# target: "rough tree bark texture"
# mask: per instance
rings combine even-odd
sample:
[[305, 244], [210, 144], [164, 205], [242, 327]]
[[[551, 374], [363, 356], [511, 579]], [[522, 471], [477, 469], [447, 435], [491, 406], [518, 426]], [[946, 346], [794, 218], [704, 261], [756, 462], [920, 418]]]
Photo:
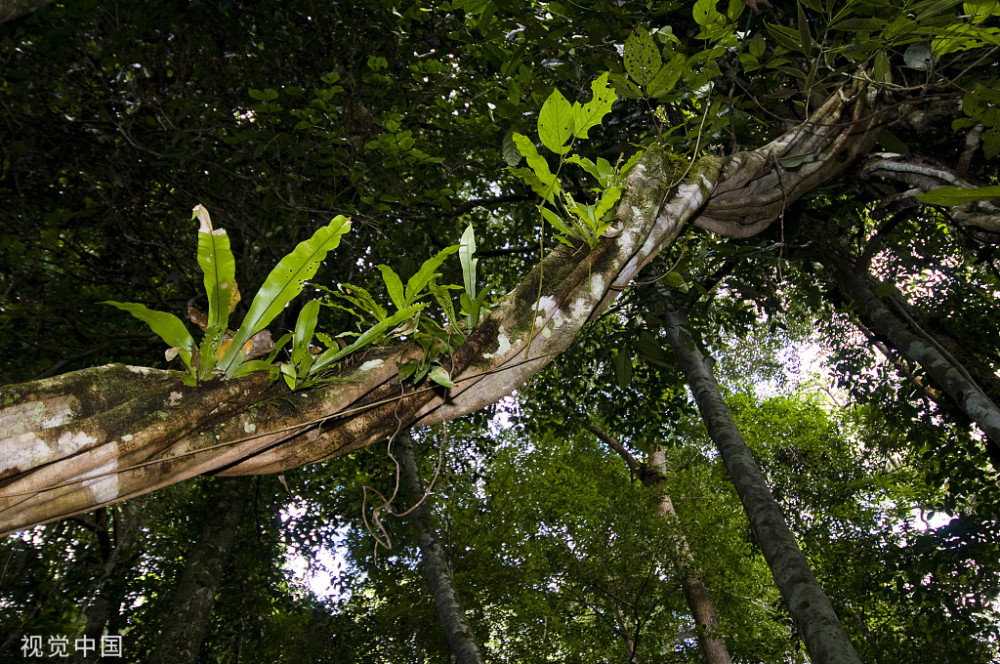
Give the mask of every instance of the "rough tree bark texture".
[[814, 664], [860, 664], [860, 660], [825, 593], [815, 577], [786, 522], [781, 509], [768, 488], [765, 478], [742, 437], [722, 396], [710, 365], [711, 360], [702, 355], [693, 338], [685, 314], [669, 307], [665, 317], [665, 332], [688, 381], [710, 436], [719, 450], [779, 590]]
[[217, 480], [212, 500], [207, 511], [206, 522], [199, 539], [188, 556], [174, 595], [174, 600], [151, 658], [150, 664], [192, 664], [198, 660], [198, 654], [208, 628], [211, 615], [224, 571], [230, 559], [232, 546], [242, 514], [250, 483], [248, 478]]
[[[514, 390], [570, 345], [583, 325], [600, 314], [641, 270], [690, 223], [724, 234], [742, 236], [761, 231], [799, 195], [842, 172], [855, 156], [870, 149], [883, 114], [872, 110], [876, 97], [855, 83], [837, 93], [808, 120], [762, 148], [721, 158], [707, 155], [685, 170], [657, 148], [650, 148], [630, 174], [613, 230], [591, 251], [560, 246], [531, 271], [519, 287], [508, 293], [454, 354], [449, 370], [456, 387], [447, 393], [400, 384], [396, 364], [420, 353], [414, 345], [372, 351], [346, 368], [341, 376], [349, 381], [289, 394], [281, 384], [268, 387], [265, 374], [185, 388], [173, 372], [111, 365], [0, 389], [0, 534], [118, 502], [209, 471], [227, 475], [273, 473], [348, 453], [386, 437], [401, 419], [404, 425], [438, 423], [489, 405]], [[789, 171], [780, 166], [782, 157], [811, 153], [816, 159]]]
[[[454, 662], [458, 664], [483, 664], [478, 647], [455, 588], [453, 574], [445, 553], [439, 541], [431, 512], [424, 499], [411, 513], [420, 531], [419, 541], [424, 575], [430, 588], [440, 620], [448, 641]], [[396, 439], [396, 447], [401, 469], [401, 484], [408, 489], [414, 500], [422, 500], [425, 491], [413, 450], [411, 437], [408, 431], [404, 431]]]

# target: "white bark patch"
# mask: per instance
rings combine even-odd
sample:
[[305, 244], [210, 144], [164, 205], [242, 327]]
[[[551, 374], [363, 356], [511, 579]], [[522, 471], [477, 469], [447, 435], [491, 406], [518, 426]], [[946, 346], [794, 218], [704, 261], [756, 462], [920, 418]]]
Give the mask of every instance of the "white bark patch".
[[602, 297], [606, 291], [606, 281], [603, 275], [599, 274], [593, 274], [591, 278], [591, 291], [594, 296], [598, 298]]
[[0, 449], [6, 450], [0, 459], [0, 473], [14, 469], [27, 470], [65, 457], [98, 440], [82, 432], [75, 432], [66, 431], [55, 441], [50, 443], [38, 437], [32, 432], [22, 433], [0, 440]]
[[573, 303], [571, 311], [571, 320], [578, 321], [586, 320], [590, 315], [592, 307], [590, 302], [586, 298], [580, 297]]
[[504, 357], [512, 347], [510, 340], [507, 336], [503, 325], [500, 324], [498, 336], [498, 348], [496, 352], [492, 353], [484, 353], [483, 358], [490, 359], [499, 356]]
[[77, 402], [73, 396], [59, 396], [40, 401], [31, 401], [6, 407], [0, 410], [0, 440], [39, 429], [47, 429], [57, 427], [69, 423], [72, 419]]
[[169, 400], [168, 402], [169, 406], [173, 407], [177, 406], [182, 399], [183, 395], [178, 392], [171, 392], [169, 395]]
[[153, 374], [153, 370], [146, 367], [127, 365], [126, 369], [134, 373], [145, 375]]
[[[552, 296], [546, 295], [539, 298], [537, 305], [537, 308], [547, 319], [557, 307], [557, 300]], [[536, 322], [536, 326], [541, 324]]]
[[360, 367], [360, 371], [370, 371], [379, 367], [383, 366], [384, 362], [382, 359], [375, 359], [364, 362]]
[[94, 498], [94, 504], [103, 504], [114, 500], [118, 497], [120, 493], [117, 470], [117, 459], [113, 459], [96, 469], [91, 475], [96, 475], [93, 479], [84, 480], [81, 484], [84, 488], [90, 489]]

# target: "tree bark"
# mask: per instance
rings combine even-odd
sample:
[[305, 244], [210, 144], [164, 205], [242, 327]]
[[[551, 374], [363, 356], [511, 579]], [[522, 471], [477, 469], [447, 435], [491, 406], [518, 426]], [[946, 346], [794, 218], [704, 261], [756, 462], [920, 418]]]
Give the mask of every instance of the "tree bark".
[[212, 500], [206, 514], [206, 522], [194, 549], [189, 554], [175, 593], [173, 603], [151, 658], [151, 664], [194, 664], [209, 626], [209, 621], [225, 569], [230, 559], [232, 546], [242, 515], [250, 483], [249, 478], [217, 480]]
[[[673, 536], [673, 558], [689, 608], [696, 623], [699, 643], [707, 664], [732, 664], [724, 638], [717, 634], [719, 620], [702, 579], [702, 574], [694, 559], [683, 533], [678, 530]], [[652, 450], [647, 464], [640, 463], [619, 440], [587, 419], [585, 423], [586, 428], [608, 446], [622, 458], [630, 471], [638, 476], [643, 483], [659, 494], [658, 515], [678, 525], [679, 519], [666, 486], [666, 464], [663, 449], [659, 446]], [[563, 404], [558, 405], [572, 417], [577, 413]]]
[[[844, 171], [856, 156], [868, 150], [887, 112], [874, 107], [876, 96], [855, 80], [834, 94], [809, 120], [757, 150], [721, 158], [709, 155], [688, 166], [676, 163], [657, 147], [649, 148], [630, 174], [614, 224], [593, 250], [559, 246], [530, 272], [519, 287], [508, 293], [450, 357], [447, 368], [456, 387], [446, 393], [399, 383], [397, 365], [422, 353], [414, 343], [366, 352], [363, 360], [349, 361], [339, 381], [290, 394], [282, 384], [268, 385], [267, 373], [185, 387], [174, 372], [110, 365], [0, 389], [0, 534], [94, 509], [208, 472], [229, 476], [278, 472], [349, 453], [390, 435], [399, 416], [405, 426], [439, 423], [494, 403], [538, 372], [571, 344], [584, 324], [600, 315], [647, 263], [673, 242], [689, 222], [722, 234], [744, 237], [765, 229], [797, 197]], [[790, 170], [779, 165], [785, 156], [810, 154], [815, 158]]]
[[709, 434], [720, 452], [778, 588], [814, 664], [860, 664], [860, 659], [824, 591], [815, 577], [786, 522], [782, 510], [768, 488], [765, 478], [742, 437], [722, 396], [711, 367], [712, 360], [702, 355], [692, 336], [686, 316], [668, 303], [664, 329], [691, 388]]
[[[854, 302], [858, 314], [868, 328], [884, 337], [905, 357], [921, 366], [941, 390], [947, 394], [969, 419], [977, 425], [995, 446], [1000, 445], [1000, 409], [964, 366], [926, 331], [922, 333], [913, 329], [917, 324], [912, 316], [905, 315], [907, 305], [897, 299], [895, 309], [874, 293], [879, 285], [869, 273], [860, 274], [831, 247], [826, 246], [822, 260], [828, 268], [836, 286], [846, 298]], [[995, 389], [996, 377], [987, 369], [976, 365], [975, 370], [987, 381], [985, 389]]]
[[[707, 664], [731, 664], [731, 659], [724, 639], [718, 632], [719, 620], [702, 578], [702, 574], [695, 561], [683, 533], [678, 530], [673, 537], [673, 558], [680, 577], [685, 598], [697, 626], [698, 641]], [[650, 453], [649, 467], [655, 473], [656, 481], [650, 484], [659, 494], [658, 514], [665, 519], [679, 525], [678, 517], [666, 487], [666, 469], [665, 456], [662, 447], [656, 446]]]
[[454, 660], [458, 664], [482, 664], [482, 659], [470, 625], [462, 608], [454, 582], [452, 570], [438, 538], [432, 515], [425, 497], [425, 491], [413, 450], [411, 434], [406, 429], [396, 437], [396, 451], [400, 461], [401, 483], [419, 503], [412, 510], [411, 514], [420, 531], [419, 540], [424, 576], [427, 581]]

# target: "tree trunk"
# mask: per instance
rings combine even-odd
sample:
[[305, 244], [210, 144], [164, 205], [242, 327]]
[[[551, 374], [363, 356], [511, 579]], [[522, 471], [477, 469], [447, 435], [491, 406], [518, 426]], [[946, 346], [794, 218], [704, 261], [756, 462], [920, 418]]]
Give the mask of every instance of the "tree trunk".
[[482, 664], [482, 658], [455, 588], [453, 574], [445, 553], [439, 542], [433, 522], [433, 517], [424, 496], [425, 492], [412, 446], [412, 439], [407, 429], [398, 435], [396, 441], [401, 470], [401, 485], [408, 489], [414, 500], [422, 501], [410, 512], [420, 531], [419, 542], [425, 579], [429, 585], [442, 626], [445, 632], [454, 661], [458, 664]]
[[720, 452], [778, 588], [814, 664], [860, 664], [860, 660], [825, 593], [812, 572], [784, 518], [781, 508], [770, 492], [763, 474], [745, 443], [722, 396], [711, 367], [711, 360], [702, 355], [691, 334], [686, 316], [668, 303], [664, 329], [690, 386], [710, 436]]
[[[724, 638], [716, 634], [719, 622], [707, 590], [701, 578], [701, 571], [696, 564], [683, 534], [678, 530], [673, 536], [673, 557], [688, 605], [696, 624], [699, 644], [708, 664], [730, 664], [731, 660]], [[659, 493], [658, 515], [678, 525], [679, 520], [666, 486], [666, 464], [663, 449], [658, 446], [651, 452], [648, 464], [642, 464], [614, 437], [587, 419], [585, 423], [586, 428], [608, 446], [622, 458], [630, 471], [639, 477], [643, 484]], [[563, 404], [557, 404], [572, 417], [577, 413]]]
[[151, 658], [151, 664], [194, 664], [198, 659], [198, 654], [209, 625], [209, 621], [225, 568], [230, 559], [232, 545], [240, 522], [250, 483], [249, 478], [216, 480], [213, 498], [205, 516], [206, 522], [195, 548], [189, 554], [175, 593], [173, 603]]
[[[89, 604], [86, 608], [86, 622], [80, 637], [91, 639], [98, 644], [105, 631], [110, 634], [117, 633], [119, 627], [116, 620], [125, 592], [125, 571], [133, 564], [140, 540], [140, 530], [144, 520], [142, 507], [145, 497], [125, 503], [119, 508], [111, 508], [114, 514], [113, 527], [110, 534], [113, 539], [113, 546], [106, 553], [102, 552], [103, 565]], [[84, 654], [84, 649], [78, 649], [74, 658], [74, 664], [90, 664], [100, 660], [99, 651]], [[106, 528], [104, 534], [96, 533], [99, 540], [109, 539]]]
[[[719, 621], [706, 587], [701, 578], [701, 571], [697, 566], [686, 540], [679, 529], [673, 537], [673, 558], [680, 577], [685, 598], [697, 626], [698, 640], [707, 664], [732, 664], [724, 638], [718, 634]], [[666, 489], [666, 468], [665, 457], [662, 447], [657, 446], [651, 451], [649, 465], [656, 478], [655, 483], [649, 483], [659, 494], [658, 514], [677, 525], [679, 521], [670, 496]]]
[[[874, 287], [868, 284], [875, 279], [868, 273], [860, 274], [832, 248], [826, 245], [822, 260], [828, 267], [836, 285], [846, 298], [853, 301], [859, 316], [868, 328], [884, 337], [905, 357], [921, 366], [939, 388], [947, 394], [972, 422], [976, 423], [994, 445], [1000, 445], [1000, 409], [964, 366], [913, 319], [907, 312], [905, 303], [895, 299], [897, 307], [891, 307], [875, 294]], [[996, 377], [988, 369], [973, 366], [987, 382], [985, 389], [995, 389]]]

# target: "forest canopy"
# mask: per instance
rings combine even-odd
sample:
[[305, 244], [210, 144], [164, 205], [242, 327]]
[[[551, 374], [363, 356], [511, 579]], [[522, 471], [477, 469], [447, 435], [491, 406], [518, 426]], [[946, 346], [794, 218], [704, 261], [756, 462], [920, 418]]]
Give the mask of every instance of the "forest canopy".
[[1000, 254], [999, 2], [739, 0], [685, 2], [457, 0], [433, 3], [284, 1], [22, 2], [0, 1], [0, 533], [0, 659], [21, 662], [30, 636], [122, 637], [126, 657], [139, 661], [578, 662], [994, 662], [998, 656], [1000, 575]]

